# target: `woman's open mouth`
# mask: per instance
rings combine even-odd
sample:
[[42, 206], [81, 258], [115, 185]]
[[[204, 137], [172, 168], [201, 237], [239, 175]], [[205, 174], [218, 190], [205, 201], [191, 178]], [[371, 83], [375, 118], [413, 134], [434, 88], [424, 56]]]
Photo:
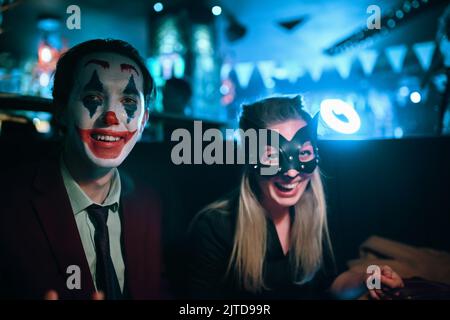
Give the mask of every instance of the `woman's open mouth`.
[[300, 181], [298, 181], [294, 183], [286, 183], [274, 182], [275, 187], [279, 190], [283, 192], [288, 192], [292, 191], [299, 185]]

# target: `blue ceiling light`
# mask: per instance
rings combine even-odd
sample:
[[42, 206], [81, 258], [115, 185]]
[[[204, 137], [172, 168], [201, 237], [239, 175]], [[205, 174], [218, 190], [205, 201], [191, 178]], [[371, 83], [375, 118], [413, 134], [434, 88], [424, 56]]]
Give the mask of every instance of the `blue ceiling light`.
[[61, 26], [61, 22], [59, 18], [58, 17], [50, 16], [42, 16], [38, 18], [38, 20], [37, 25], [38, 29], [46, 32], [53, 32], [58, 31]]
[[219, 6], [213, 6], [211, 10], [213, 15], [217, 16], [221, 15], [222, 11], [222, 8]]
[[410, 94], [410, 99], [413, 103], [418, 104], [416, 103], [420, 103], [421, 99], [421, 94], [417, 91], [415, 91]]
[[164, 8], [163, 4], [160, 2], [158, 2], [154, 4], [153, 8], [155, 12], [161, 12]]

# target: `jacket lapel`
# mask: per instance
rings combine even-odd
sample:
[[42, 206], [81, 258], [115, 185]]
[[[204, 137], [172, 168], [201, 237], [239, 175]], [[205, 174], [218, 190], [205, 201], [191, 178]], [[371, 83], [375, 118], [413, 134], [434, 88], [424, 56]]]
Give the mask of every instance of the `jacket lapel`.
[[144, 280], [145, 274], [145, 269], [143, 259], [145, 255], [142, 249], [143, 245], [143, 237], [142, 230], [144, 230], [142, 222], [139, 218], [139, 202], [134, 199], [132, 183], [127, 178], [125, 174], [121, 173], [121, 183], [122, 187], [121, 194], [122, 233], [123, 245], [123, 256], [126, 268], [126, 288], [130, 296], [127, 298], [134, 298], [138, 296], [141, 289], [141, 285]]
[[78, 266], [81, 271], [81, 289], [68, 290], [65, 293], [59, 292], [60, 298], [90, 299], [92, 294], [95, 290], [92, 278], [73, 213], [60, 171], [58, 157], [54, 157], [45, 161], [40, 165], [34, 181], [34, 186], [36, 191], [33, 197], [33, 204], [41, 223], [58, 266], [61, 275], [65, 282], [69, 275], [66, 271], [69, 266], [74, 265]]
[[158, 195], [151, 189], [145, 188], [135, 188], [132, 180], [127, 178], [126, 174], [121, 171], [122, 189], [122, 195], [121, 199], [122, 211], [123, 251], [126, 268], [126, 280], [129, 298], [142, 300], [155, 299], [162, 299], [162, 285], [166, 285], [161, 282], [161, 266], [160, 229], [161, 225], [160, 220], [161, 206]]

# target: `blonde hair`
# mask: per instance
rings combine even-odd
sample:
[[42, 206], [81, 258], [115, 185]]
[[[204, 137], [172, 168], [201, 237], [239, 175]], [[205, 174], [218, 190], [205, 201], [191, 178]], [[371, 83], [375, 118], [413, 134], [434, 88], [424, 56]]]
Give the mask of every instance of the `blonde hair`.
[[[266, 288], [264, 281], [263, 270], [267, 239], [267, 226], [265, 210], [258, 199], [257, 188], [250, 171], [246, 169], [243, 174], [239, 189], [237, 209], [237, 217], [233, 248], [226, 273], [235, 272], [238, 282], [245, 290], [256, 293]], [[301, 284], [310, 280], [323, 263], [323, 244], [326, 243], [332, 254], [326, 216], [326, 201], [318, 166], [313, 173], [309, 183], [299, 201], [293, 208], [295, 216], [291, 231], [290, 257], [293, 282]], [[293, 97], [275, 97], [262, 100], [250, 105], [244, 105], [240, 123], [241, 129], [245, 130], [251, 128], [266, 128], [273, 124], [293, 119], [302, 119], [307, 122], [310, 117], [302, 108], [301, 96]], [[223, 212], [229, 212], [232, 199], [216, 201], [207, 207], [203, 211], [213, 210]]]

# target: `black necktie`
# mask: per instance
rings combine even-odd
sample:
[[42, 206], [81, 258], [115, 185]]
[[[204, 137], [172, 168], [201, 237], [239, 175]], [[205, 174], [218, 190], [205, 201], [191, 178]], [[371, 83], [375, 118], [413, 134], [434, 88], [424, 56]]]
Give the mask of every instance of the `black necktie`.
[[122, 298], [122, 294], [121, 291], [110, 253], [110, 249], [109, 236], [107, 224], [108, 214], [110, 205], [104, 207], [94, 204], [87, 208], [87, 211], [92, 222], [95, 228], [95, 232], [94, 236], [96, 251], [96, 280], [97, 290], [104, 292], [106, 300], [117, 300]]

